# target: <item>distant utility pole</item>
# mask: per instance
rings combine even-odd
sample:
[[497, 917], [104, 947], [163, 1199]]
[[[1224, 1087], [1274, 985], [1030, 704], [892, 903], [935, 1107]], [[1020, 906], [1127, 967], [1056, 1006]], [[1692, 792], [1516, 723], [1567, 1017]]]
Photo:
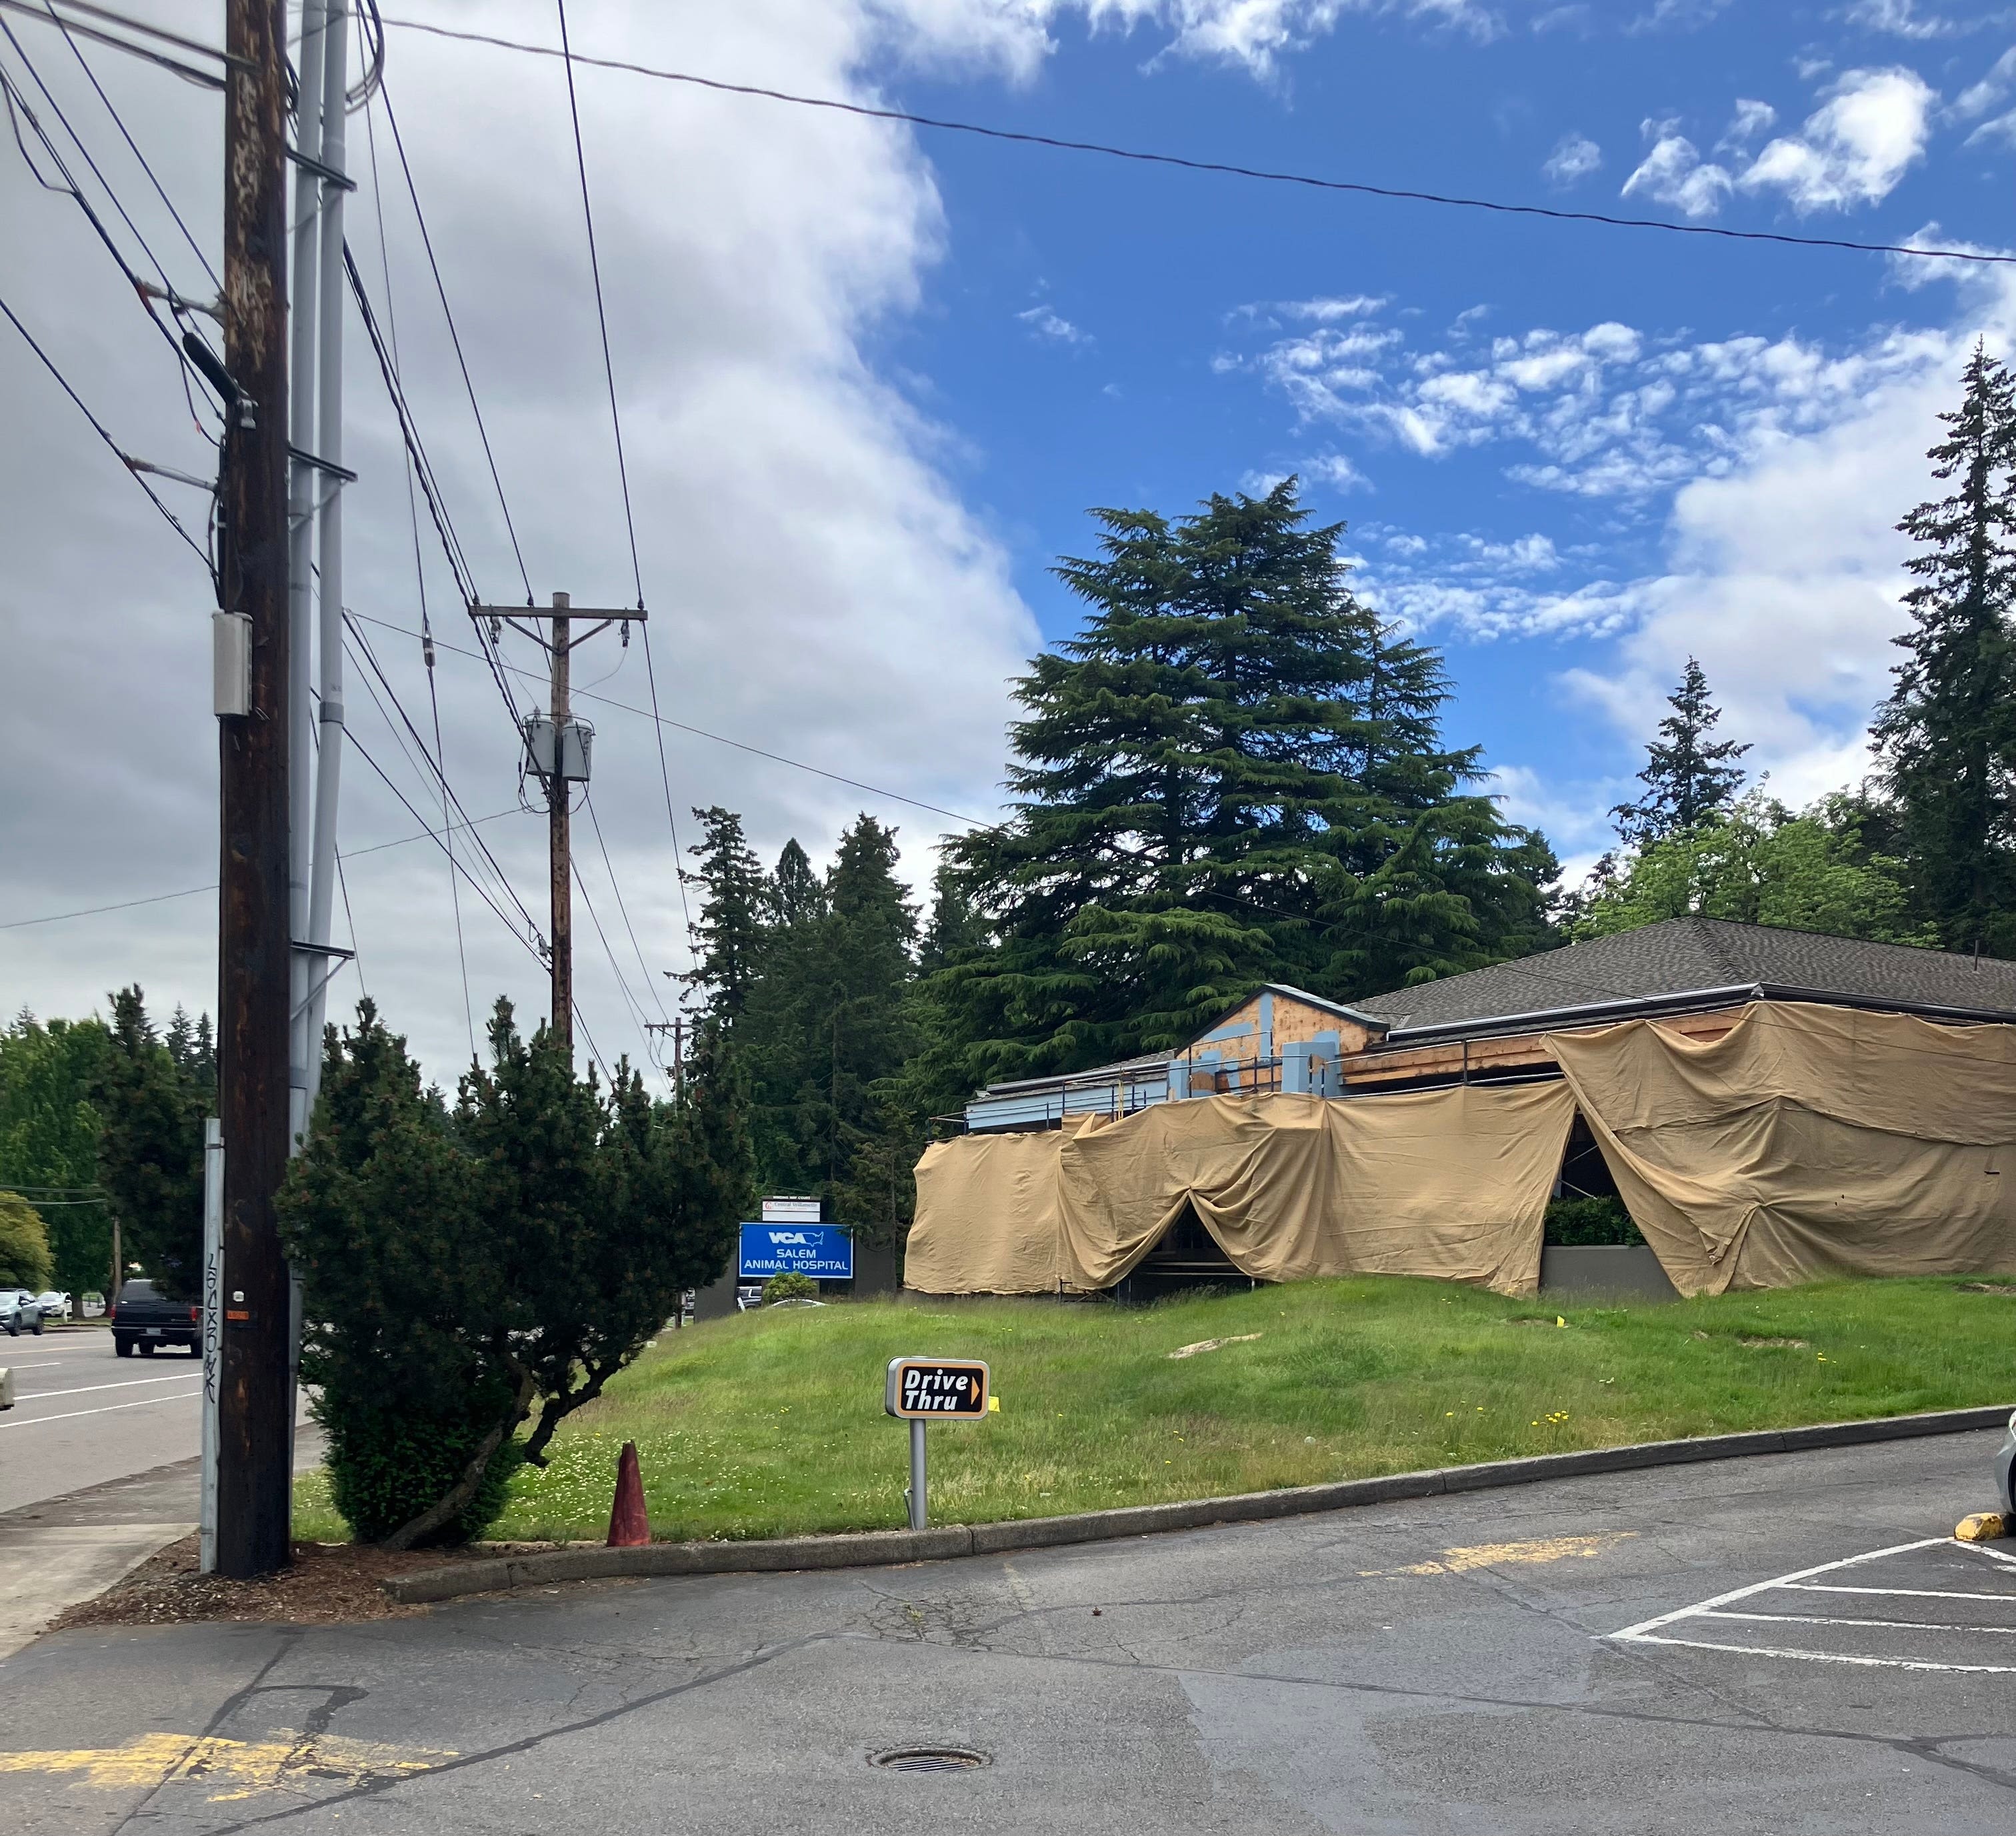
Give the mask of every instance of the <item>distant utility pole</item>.
[[671, 1033], [673, 1041], [672, 1060], [668, 1074], [672, 1082], [675, 1097], [683, 1097], [683, 1015], [679, 1015], [668, 1021], [643, 1023], [646, 1031], [653, 1034]]
[[287, 526], [286, 77], [284, 0], [227, 0], [223, 304], [227, 396], [220, 509], [222, 535], [216, 685], [221, 755], [218, 1082], [223, 1146], [224, 1325], [219, 1402], [218, 1569], [227, 1576], [248, 1577], [284, 1567], [290, 1556], [289, 1282], [272, 1208], [290, 1148], [289, 679]]
[[[646, 621], [643, 609], [573, 608], [567, 592], [554, 592], [550, 609], [470, 603], [470, 616], [490, 621], [493, 641], [501, 624], [508, 624], [547, 650], [550, 662], [550, 711], [525, 719], [523, 735], [528, 760], [547, 797], [549, 821], [551, 971], [551, 1028], [571, 1058], [573, 1034], [569, 785], [589, 782], [593, 728], [571, 717], [570, 698], [571, 652], [613, 624], [620, 625], [627, 646], [629, 624]], [[572, 628], [576, 618], [599, 621], [577, 635]]]

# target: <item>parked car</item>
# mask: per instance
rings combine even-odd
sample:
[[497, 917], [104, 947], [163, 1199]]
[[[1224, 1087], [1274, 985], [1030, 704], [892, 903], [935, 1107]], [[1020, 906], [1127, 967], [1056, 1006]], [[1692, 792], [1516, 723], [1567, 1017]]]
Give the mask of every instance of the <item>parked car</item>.
[[0, 1326], [11, 1336], [18, 1336], [24, 1329], [40, 1336], [43, 1330], [43, 1318], [35, 1294], [22, 1287], [0, 1288]]
[[122, 1284], [108, 1313], [117, 1355], [131, 1356], [136, 1348], [142, 1355], [151, 1355], [160, 1345], [179, 1345], [197, 1356], [201, 1353], [200, 1308], [185, 1301], [171, 1301], [161, 1295], [152, 1280], [133, 1279]]
[[72, 1318], [71, 1297], [67, 1293], [59, 1291], [47, 1291], [38, 1297], [38, 1305], [44, 1319], [67, 1322]]

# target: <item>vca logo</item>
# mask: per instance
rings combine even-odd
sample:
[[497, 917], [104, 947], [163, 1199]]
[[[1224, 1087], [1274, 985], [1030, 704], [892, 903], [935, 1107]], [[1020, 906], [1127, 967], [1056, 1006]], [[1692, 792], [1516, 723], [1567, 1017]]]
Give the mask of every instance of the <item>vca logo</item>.
[[812, 1247], [808, 1238], [804, 1232], [785, 1232], [772, 1231], [769, 1233], [772, 1246], [789, 1245], [800, 1247]]

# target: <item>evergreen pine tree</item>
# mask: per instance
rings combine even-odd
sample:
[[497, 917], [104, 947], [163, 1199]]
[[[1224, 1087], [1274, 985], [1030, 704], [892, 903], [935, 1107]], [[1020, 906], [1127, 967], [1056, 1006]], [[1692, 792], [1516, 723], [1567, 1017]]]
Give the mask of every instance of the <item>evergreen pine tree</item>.
[[1647, 743], [1647, 763], [1638, 776], [1647, 790], [1636, 803], [1618, 805], [1611, 811], [1621, 840], [1633, 848], [1655, 843], [1719, 817], [1733, 805], [1745, 774], [1734, 761], [1751, 749], [1748, 743], [1711, 740], [1721, 713], [1711, 702], [1705, 673], [1697, 659], [1689, 657], [1679, 686], [1668, 700], [1672, 711], [1659, 723], [1662, 738]]
[[1466, 790], [1482, 775], [1476, 750], [1445, 747], [1439, 729], [1448, 683], [1438, 653], [1391, 632], [1351, 593], [1337, 546], [1342, 526], [1311, 527], [1291, 478], [1261, 498], [1212, 496], [1197, 513], [1172, 522], [1149, 511], [1100, 511], [1101, 553], [1057, 569], [1091, 610], [1079, 635], [1035, 660], [1016, 691], [1026, 714], [1011, 729], [1015, 816], [951, 843], [948, 855], [994, 931], [994, 946], [937, 974], [951, 1028], [966, 1040], [968, 1080], [1065, 1069], [1181, 1041], [1265, 979], [1286, 980], [1342, 999], [1480, 965], [1533, 947], [1545, 930], [1540, 883], [1553, 869], [1544, 843], [1503, 824], [1490, 800]]
[[1874, 726], [1884, 786], [1897, 807], [1920, 897], [1947, 948], [2016, 954], [2016, 706], [2011, 620], [2016, 610], [2016, 392], [2008, 370], [1978, 344], [1966, 368], [1961, 407], [1940, 417], [1950, 434], [1928, 451], [1935, 477], [1954, 485], [1949, 495], [1918, 505], [1898, 526], [1919, 545], [1906, 564], [1917, 581], [1904, 596], [1915, 628], [1895, 641], [1907, 653]]
[[681, 869], [686, 881], [702, 889], [700, 914], [694, 928], [699, 947], [694, 967], [679, 979], [702, 995], [707, 1013], [730, 1027], [740, 1017], [758, 974], [772, 891], [771, 883], [745, 838], [740, 815], [718, 805], [692, 812], [702, 826], [702, 839], [686, 851], [700, 863], [697, 870]]
[[771, 880], [769, 904], [772, 923], [783, 928], [823, 916], [826, 908], [825, 891], [807, 854], [794, 837], [787, 841]]
[[122, 1258], [140, 1265], [166, 1293], [182, 1298], [193, 1292], [200, 1270], [202, 1239], [203, 1096], [162, 1042], [145, 1010], [143, 992], [136, 985], [113, 994], [107, 1049], [92, 1096], [103, 1128], [99, 1149], [99, 1177], [120, 1226]]

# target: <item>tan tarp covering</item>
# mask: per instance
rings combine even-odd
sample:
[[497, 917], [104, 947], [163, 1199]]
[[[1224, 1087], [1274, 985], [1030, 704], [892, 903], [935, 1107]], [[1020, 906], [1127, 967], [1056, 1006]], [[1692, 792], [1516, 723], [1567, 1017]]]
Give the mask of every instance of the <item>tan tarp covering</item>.
[[1758, 1003], [1720, 1039], [1697, 1042], [1658, 1021], [1633, 1021], [1595, 1031], [1553, 1035], [1547, 1041], [1601, 1147], [1632, 1215], [1683, 1295], [1776, 1287], [1829, 1275], [1890, 1276], [2016, 1269], [2016, 1026], [1962, 1027], [1820, 1005]]
[[1357, 1273], [1428, 1275], [1527, 1293], [1537, 1285], [1543, 1215], [1572, 1119], [1573, 1099], [1563, 1084], [1507, 1087], [1472, 1085], [1337, 1103], [1307, 1096], [1224, 1096], [1164, 1103], [1073, 1134], [972, 1135], [930, 1147], [918, 1166], [918, 1212], [905, 1258], [905, 1285], [936, 1293], [1091, 1291], [1117, 1283], [1146, 1255], [1189, 1205], [1240, 1272], [1269, 1281]]

